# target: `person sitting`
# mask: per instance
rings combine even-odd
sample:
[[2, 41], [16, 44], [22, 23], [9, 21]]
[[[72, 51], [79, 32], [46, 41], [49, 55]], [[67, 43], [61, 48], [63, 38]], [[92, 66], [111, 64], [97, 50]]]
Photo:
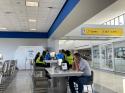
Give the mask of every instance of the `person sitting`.
[[[58, 61], [59, 62], [58, 65], [61, 65], [63, 63], [67, 63], [67, 69], [69, 69], [69, 63], [68, 63], [66, 59], [65, 61], [65, 56], [63, 52], [62, 53], [62, 49], [61, 51], [60, 49], [58, 54], [56, 54], [56, 58]], [[60, 63], [59, 61], [61, 58], [62, 62]]]
[[[43, 60], [45, 60], [50, 59], [50, 55], [46, 53], [48, 52], [44, 50], [42, 53]], [[46, 67], [50, 67], [50, 63], [46, 63]], [[49, 56], [49, 57], [48, 58], [48, 56]]]
[[73, 56], [69, 50], [66, 50], [65, 54], [66, 54], [65, 59], [69, 64], [70, 69], [71, 68], [73, 63]]
[[36, 62], [36, 66], [45, 67], [46, 66], [46, 62], [45, 64], [42, 54], [41, 56], [37, 58]]
[[[42, 55], [41, 56], [37, 58], [36, 62], [36, 66], [39, 67], [50, 67], [50, 64], [46, 64], [48, 63], [44, 62], [44, 59]], [[45, 69], [45, 76], [49, 79], [51, 79], [47, 71]]]
[[46, 53], [45, 49], [42, 53], [43, 58], [45, 59]]
[[78, 93], [83, 93], [83, 85], [87, 83], [85, 82], [89, 82], [91, 78], [91, 71], [90, 67], [88, 63], [85, 59], [81, 58], [80, 54], [79, 53], [75, 53], [73, 57], [74, 59], [72, 66], [73, 71], [74, 70], [81, 71], [83, 72], [83, 75], [79, 76], [75, 76], [69, 77], [69, 85], [71, 92], [72, 93], [76, 93], [74, 86], [74, 82], [78, 84]]
[[40, 52], [37, 52], [36, 57], [35, 55], [34, 62], [36, 63], [37, 58], [40, 57]]
[[59, 52], [56, 56], [56, 59], [62, 59], [63, 60], [64, 59], [64, 55], [60, 49]]
[[46, 51], [45, 60], [51, 60], [51, 57], [49, 51], [48, 50]]

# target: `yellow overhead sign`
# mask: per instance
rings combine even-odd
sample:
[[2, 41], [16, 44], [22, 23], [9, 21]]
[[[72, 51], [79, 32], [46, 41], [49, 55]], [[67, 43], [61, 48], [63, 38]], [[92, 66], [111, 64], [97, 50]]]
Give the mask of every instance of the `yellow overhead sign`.
[[84, 35], [93, 35], [106, 36], [123, 36], [124, 34], [123, 29], [121, 28], [83, 28], [82, 31]]

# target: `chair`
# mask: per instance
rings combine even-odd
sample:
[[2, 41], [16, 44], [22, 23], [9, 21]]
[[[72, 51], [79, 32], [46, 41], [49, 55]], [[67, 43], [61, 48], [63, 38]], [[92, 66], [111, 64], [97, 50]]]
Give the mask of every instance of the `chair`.
[[95, 72], [91, 71], [91, 77], [89, 82], [85, 84], [84, 84], [83, 88], [84, 86], [84, 90], [86, 85], [86, 87], [88, 92], [89, 92], [89, 86], [91, 86], [92, 93], [93, 93], [93, 83], [94, 77], [94, 73]]
[[49, 84], [48, 79], [46, 77], [46, 73], [45, 75], [46, 71], [45, 73], [45, 67], [36, 66], [34, 61], [33, 68], [33, 73], [32, 77], [33, 83], [33, 93], [47, 93]]
[[[89, 86], [90, 86], [92, 91], [90, 92], [93, 93], [94, 93], [93, 88], [93, 83], [94, 77], [94, 73], [95, 72], [91, 71], [91, 76], [89, 82], [88, 82], [82, 86], [84, 87], [83, 89], [85, 90], [85, 86], [86, 86], [87, 93], [89, 93]], [[78, 92], [78, 87], [77, 83], [74, 82], [74, 86], [76, 91]]]
[[15, 71], [16, 73], [15, 68], [16, 64], [12, 64], [11, 65], [11, 61], [14, 61], [12, 63], [16, 63], [16, 60], [9, 60], [5, 60], [3, 65], [2, 66], [2, 70], [0, 72], [0, 93], [3, 93], [13, 79], [16, 75], [16, 74]]

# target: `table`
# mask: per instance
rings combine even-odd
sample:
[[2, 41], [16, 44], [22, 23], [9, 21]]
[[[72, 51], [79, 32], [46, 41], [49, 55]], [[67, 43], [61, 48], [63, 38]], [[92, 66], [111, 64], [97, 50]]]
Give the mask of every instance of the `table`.
[[[65, 71], [57, 70], [57, 71], [53, 69], [55, 68], [45, 68], [45, 69], [49, 74], [53, 81], [52, 83], [53, 83], [52, 87], [53, 89], [58, 86], [57, 90], [58, 88], [58, 91], [54, 92], [56, 91], [51, 92], [53, 91], [50, 92], [52, 93], [56, 93], [56, 92], [61, 93], [67, 93], [67, 77], [72, 76], [80, 76], [84, 73], [80, 71], [79, 72], [77, 71], [71, 70]], [[58, 85], [57, 83], [58, 81]]]
[[46, 63], [57, 63], [57, 60], [45, 60]]
[[53, 65], [57, 65], [58, 61], [56, 60], [43, 60], [47, 63], [50, 63], [51, 68]]
[[62, 77], [75, 76], [80, 76], [84, 73], [80, 71], [69, 70], [65, 71], [60, 70], [56, 71], [57, 70], [54, 71], [53, 69], [55, 68], [45, 68], [45, 70], [49, 73], [51, 77]]

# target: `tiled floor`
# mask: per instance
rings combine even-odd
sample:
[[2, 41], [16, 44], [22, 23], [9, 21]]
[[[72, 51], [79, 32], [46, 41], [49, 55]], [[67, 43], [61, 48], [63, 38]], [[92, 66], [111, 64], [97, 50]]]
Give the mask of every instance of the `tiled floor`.
[[[103, 71], [95, 70], [94, 71], [94, 84], [95, 82], [94, 87], [95, 91], [98, 91], [95, 93], [123, 93], [123, 84], [122, 80], [123, 82], [122, 78], [125, 77], [125, 75], [124, 74], [120, 75], [113, 73]], [[32, 87], [32, 82], [31, 75], [30, 71], [19, 71], [17, 74], [16, 78], [15, 78], [7, 89], [5, 93], [32, 93], [33, 85]]]
[[94, 87], [95, 85], [95, 90], [99, 92], [100, 93], [123, 93], [123, 77], [125, 77], [125, 74], [122, 74], [120, 75], [117, 73], [104, 71], [94, 70], [94, 80], [95, 84]]
[[19, 71], [17, 74], [16, 78], [14, 79], [5, 92], [6, 93], [32, 93], [32, 81], [30, 71]]

